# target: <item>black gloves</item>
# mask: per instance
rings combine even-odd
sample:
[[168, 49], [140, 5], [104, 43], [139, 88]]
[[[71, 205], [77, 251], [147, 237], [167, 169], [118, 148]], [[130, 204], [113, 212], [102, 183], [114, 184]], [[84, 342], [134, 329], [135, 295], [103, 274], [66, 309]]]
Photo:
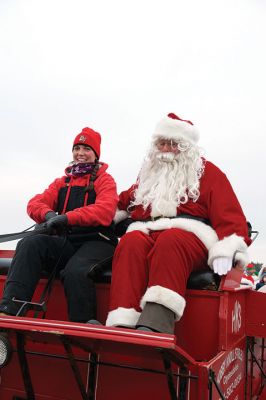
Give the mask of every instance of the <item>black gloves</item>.
[[[64, 215], [59, 215], [53, 216], [47, 220], [47, 221], [45, 224], [47, 229], [47, 233], [51, 235], [55, 234], [60, 235], [66, 233], [67, 226], [68, 222], [67, 216], [63, 214]], [[49, 213], [47, 213], [45, 217], [46, 218]]]
[[50, 211], [46, 213], [45, 216], [45, 221], [47, 221], [52, 218], [57, 216], [56, 212], [52, 211]]
[[114, 229], [115, 231], [115, 235], [119, 237], [121, 237], [126, 233], [127, 229], [132, 222], [134, 222], [131, 218], [127, 218], [121, 221], [117, 224], [116, 224]]
[[46, 228], [46, 224], [44, 221], [43, 223], [37, 224], [35, 224], [34, 230], [39, 231], [41, 232], [39, 233], [44, 233], [44, 231]]
[[[40, 231], [40, 233], [44, 233], [44, 231], [46, 228], [46, 222], [42, 222], [44, 223], [37, 224], [35, 225], [34, 230]], [[52, 211], [50, 211], [45, 214], [45, 221], [47, 221], [52, 218], [56, 216], [57, 216], [56, 212]]]

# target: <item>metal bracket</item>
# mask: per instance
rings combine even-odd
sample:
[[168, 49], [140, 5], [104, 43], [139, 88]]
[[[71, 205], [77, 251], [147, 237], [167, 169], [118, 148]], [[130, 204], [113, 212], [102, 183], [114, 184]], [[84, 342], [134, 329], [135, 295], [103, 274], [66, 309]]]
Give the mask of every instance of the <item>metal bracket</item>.
[[39, 312], [46, 312], [46, 305], [45, 301], [38, 303], [31, 302], [19, 300], [14, 298], [12, 298], [12, 300], [15, 304], [20, 305], [20, 307], [16, 315], [19, 316], [25, 316], [27, 312], [31, 310]]
[[81, 396], [83, 400], [94, 400], [95, 398], [95, 385], [93, 391], [91, 391], [89, 395], [87, 394], [86, 389], [82, 380], [81, 374], [73, 354], [71, 345], [71, 341], [65, 336], [61, 336], [60, 339], [64, 347], [69, 361], [77, 383], [80, 391]]
[[165, 371], [165, 375], [166, 375], [169, 392], [171, 399], [172, 400], [178, 400], [178, 399], [175, 386], [174, 383], [172, 370], [171, 365], [171, 361], [167, 353], [166, 352], [161, 350], [161, 353], [163, 361]]
[[[198, 376], [190, 375], [188, 374], [188, 370], [184, 363], [180, 361], [179, 363], [174, 359], [172, 357], [165, 349], [160, 348], [158, 349], [161, 354], [164, 365], [165, 374], [167, 379], [168, 387], [171, 400], [184, 400], [188, 397], [186, 396], [187, 388], [187, 383], [189, 379], [193, 380], [198, 379]], [[180, 367], [182, 373], [173, 373], [171, 366], [171, 362], [173, 362]], [[179, 393], [178, 396], [174, 382], [174, 376], [178, 376], [180, 381], [179, 386]]]
[[[265, 386], [266, 380], [266, 375], [255, 354], [252, 348], [252, 340], [249, 340], [252, 338], [248, 338], [247, 347], [247, 353], [250, 352], [252, 359], [255, 363], [259, 369], [263, 377], [260, 389], [258, 394], [259, 396], [262, 392]], [[251, 385], [251, 392], [253, 391]], [[248, 361], [248, 356], [247, 359]]]
[[250, 344], [248, 344], [248, 349], [252, 356], [252, 360], [253, 359], [260, 370], [260, 371], [262, 374], [264, 379], [266, 379], [266, 375], [258, 361], [255, 354], [251, 348]]
[[[29, 368], [26, 355], [25, 348], [25, 338], [24, 334], [18, 332], [16, 333], [17, 343], [17, 349], [19, 361], [20, 366], [24, 384], [25, 390], [27, 397], [26, 399], [22, 399], [21, 400], [35, 400], [35, 396], [32, 384]], [[20, 399], [19, 397], [18, 397], [14, 399], [20, 400]]]
[[[213, 383], [218, 393], [221, 397], [221, 400], [226, 400], [226, 398], [225, 398], [220, 386], [216, 380], [215, 372], [211, 369], [209, 371], [209, 380], [212, 385]], [[212, 392], [212, 389], [210, 389], [210, 392]], [[210, 398], [211, 399], [212, 397], [212, 393]]]

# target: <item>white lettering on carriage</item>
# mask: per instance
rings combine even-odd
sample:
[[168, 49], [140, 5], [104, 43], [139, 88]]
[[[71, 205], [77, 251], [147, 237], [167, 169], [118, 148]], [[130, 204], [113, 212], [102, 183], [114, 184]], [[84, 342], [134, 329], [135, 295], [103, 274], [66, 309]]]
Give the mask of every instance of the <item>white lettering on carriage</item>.
[[237, 301], [236, 300], [232, 313], [232, 331], [233, 333], [237, 333], [240, 330], [242, 321], [241, 320], [241, 306], [239, 302]]

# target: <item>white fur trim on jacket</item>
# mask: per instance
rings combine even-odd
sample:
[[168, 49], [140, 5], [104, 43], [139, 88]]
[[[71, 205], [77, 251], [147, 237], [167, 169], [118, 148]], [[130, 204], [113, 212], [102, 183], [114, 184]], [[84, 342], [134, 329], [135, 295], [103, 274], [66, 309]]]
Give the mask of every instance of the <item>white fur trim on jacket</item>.
[[253, 284], [251, 280], [250, 282], [250, 280], [243, 277], [242, 278], [240, 284], [246, 286], [251, 286], [254, 290], [256, 286], [256, 285], [254, 282]]
[[122, 221], [129, 217], [129, 213], [127, 211], [123, 210], [121, 210], [117, 209], [115, 215], [113, 219], [114, 223], [117, 224]]
[[127, 232], [138, 230], [148, 234], [151, 229], [151, 231], [164, 230], [174, 228], [178, 228], [195, 234], [202, 242], [208, 250], [217, 242], [218, 238], [216, 233], [213, 228], [206, 224], [200, 221], [192, 219], [186, 218], [180, 218], [161, 218], [154, 221], [150, 221], [144, 222], [138, 221], [134, 222], [128, 227]]
[[147, 302], [151, 302], [160, 304], [171, 310], [175, 313], [176, 321], [180, 320], [183, 314], [186, 303], [185, 299], [180, 295], [172, 290], [158, 285], [148, 288], [146, 292], [141, 300], [140, 305], [142, 310]]
[[109, 312], [107, 318], [106, 322], [106, 326], [116, 326], [120, 325], [128, 327], [135, 327], [138, 320], [140, 316], [140, 312], [137, 312], [134, 308], [130, 308], [118, 307], [118, 308], [114, 310]]
[[215, 258], [220, 257], [226, 257], [233, 258], [237, 261], [240, 261], [244, 267], [249, 261], [247, 250], [247, 246], [243, 238], [235, 234], [233, 234], [217, 242], [210, 248], [209, 253], [208, 264], [212, 269], [212, 265]]

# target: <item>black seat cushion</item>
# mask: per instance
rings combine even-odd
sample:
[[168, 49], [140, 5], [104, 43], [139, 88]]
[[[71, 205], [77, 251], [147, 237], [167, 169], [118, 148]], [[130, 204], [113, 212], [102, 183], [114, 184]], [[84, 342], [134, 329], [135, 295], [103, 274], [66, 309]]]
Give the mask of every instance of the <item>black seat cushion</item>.
[[[212, 271], [208, 269], [204, 270], [192, 272], [187, 283], [187, 288], [189, 289], [218, 290], [220, 282], [220, 276]], [[112, 267], [112, 257], [109, 257], [92, 266], [88, 274], [88, 276], [92, 279], [97, 283], [111, 283]], [[0, 258], [0, 275], [7, 275], [10, 266], [13, 258]], [[47, 277], [47, 272], [43, 271], [43, 277]]]
[[187, 283], [187, 288], [190, 289], [213, 290], [218, 290], [219, 288], [221, 277], [217, 274], [212, 271], [213, 270], [209, 270], [205, 270], [197, 271], [193, 271], [190, 275], [189, 279]]

